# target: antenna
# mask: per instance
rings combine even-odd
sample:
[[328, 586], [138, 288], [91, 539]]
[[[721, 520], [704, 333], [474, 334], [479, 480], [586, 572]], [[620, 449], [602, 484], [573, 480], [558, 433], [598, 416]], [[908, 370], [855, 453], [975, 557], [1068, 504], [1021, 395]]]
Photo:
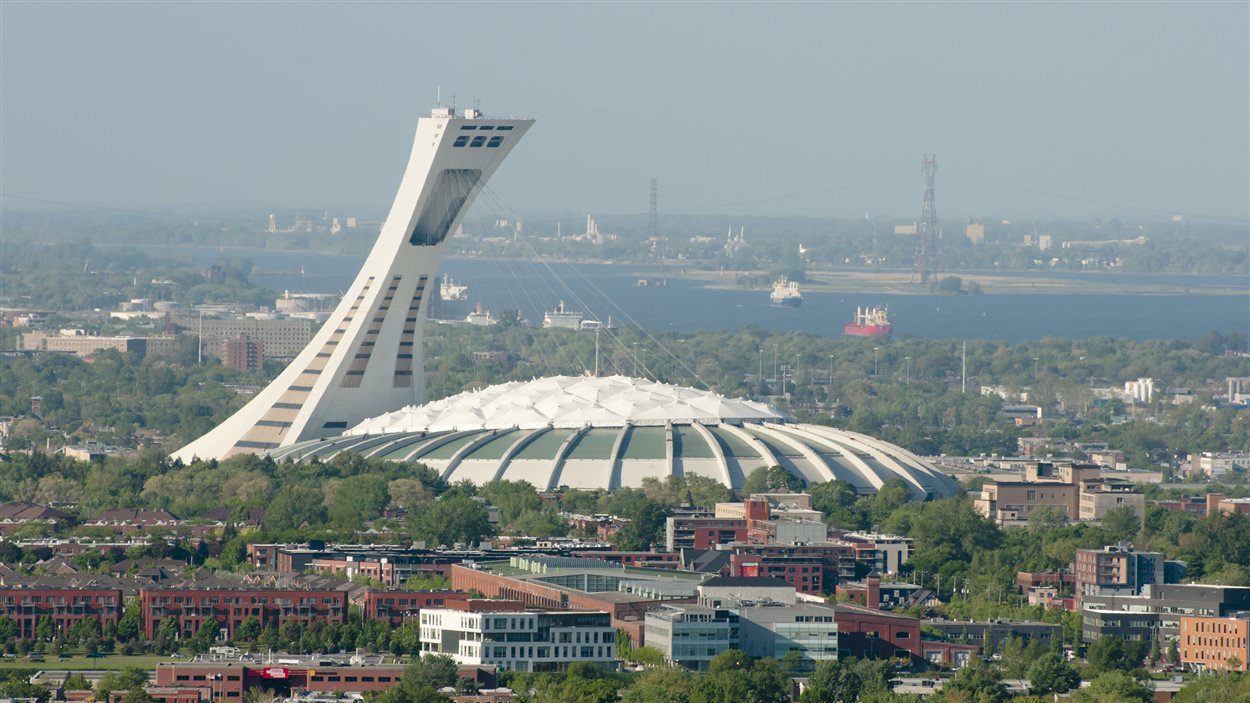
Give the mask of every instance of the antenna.
[[441, 85], [436, 85], [436, 104], [438, 107], [442, 107], [441, 98]]

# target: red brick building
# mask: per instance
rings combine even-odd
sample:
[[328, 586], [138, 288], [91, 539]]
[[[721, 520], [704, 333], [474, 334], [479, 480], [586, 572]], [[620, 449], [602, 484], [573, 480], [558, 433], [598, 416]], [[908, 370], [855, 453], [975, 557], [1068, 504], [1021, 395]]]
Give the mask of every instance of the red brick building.
[[108, 585], [101, 579], [77, 577], [41, 577], [25, 583], [15, 584], [0, 588], [0, 615], [10, 618], [17, 624], [19, 637], [34, 638], [41, 620], [50, 619], [53, 633], [64, 634], [79, 621], [90, 619], [98, 621], [102, 630], [108, 622], [116, 625], [124, 608], [121, 588]]
[[782, 579], [794, 587], [797, 592], [818, 595], [824, 593], [823, 566], [821, 558], [809, 556], [791, 556], [775, 555], [767, 553], [757, 554], [736, 552], [730, 555], [731, 576], [754, 577], [773, 577]]
[[220, 586], [195, 585], [178, 587], [142, 589], [140, 593], [142, 627], [147, 638], [153, 638], [165, 618], [177, 618], [180, 637], [185, 639], [193, 636], [203, 624], [211, 621], [214, 627], [225, 629], [232, 639], [241, 624], [250, 618], [255, 618], [263, 628], [271, 624], [279, 627], [288, 620], [296, 620], [306, 625], [315, 622], [345, 622], [348, 605], [347, 591], [330, 589], [315, 590], [242, 587], [233, 584]]
[[[294, 663], [265, 664], [235, 661], [215, 662], [161, 663], [156, 666], [155, 681], [156, 687], [175, 687], [179, 689], [207, 689], [210, 700], [242, 701], [246, 691], [261, 688], [273, 691], [281, 697], [299, 690], [322, 693], [359, 693], [388, 690], [399, 684], [406, 666], [399, 663], [352, 665], [338, 662], [316, 661], [297, 656]], [[471, 679], [486, 687], [497, 685], [493, 667], [460, 666], [457, 671], [457, 676]]]
[[426, 608], [456, 608], [468, 601], [469, 594], [457, 591], [388, 591], [369, 590], [364, 594], [363, 607], [365, 620], [379, 620], [387, 622], [394, 628], [408, 622], [417, 622], [420, 610]]

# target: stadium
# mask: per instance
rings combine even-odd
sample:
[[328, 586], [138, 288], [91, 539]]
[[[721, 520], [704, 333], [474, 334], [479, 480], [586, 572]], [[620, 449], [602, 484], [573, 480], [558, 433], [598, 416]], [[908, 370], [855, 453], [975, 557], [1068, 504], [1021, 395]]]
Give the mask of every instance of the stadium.
[[701, 475], [738, 490], [755, 468], [779, 465], [811, 484], [841, 478], [863, 494], [872, 494], [888, 480], [902, 479], [918, 500], [955, 495], [957, 484], [929, 463], [898, 446], [862, 434], [796, 421], [765, 404], [637, 378], [556, 376], [496, 385], [451, 396], [422, 406], [410, 406], [363, 421], [340, 435], [304, 441], [267, 452], [276, 460], [327, 460], [343, 452], [391, 460], [420, 462], [440, 472], [448, 481], [526, 480], [541, 490], [561, 487], [599, 489], [639, 486], [646, 477]]

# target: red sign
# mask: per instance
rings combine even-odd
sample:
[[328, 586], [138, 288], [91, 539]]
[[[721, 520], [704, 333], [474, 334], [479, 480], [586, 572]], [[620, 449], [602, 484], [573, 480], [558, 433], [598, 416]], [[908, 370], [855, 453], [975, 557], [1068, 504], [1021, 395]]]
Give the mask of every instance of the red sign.
[[260, 670], [261, 677], [268, 679], [285, 679], [289, 677], [289, 669], [285, 667], [267, 667]]

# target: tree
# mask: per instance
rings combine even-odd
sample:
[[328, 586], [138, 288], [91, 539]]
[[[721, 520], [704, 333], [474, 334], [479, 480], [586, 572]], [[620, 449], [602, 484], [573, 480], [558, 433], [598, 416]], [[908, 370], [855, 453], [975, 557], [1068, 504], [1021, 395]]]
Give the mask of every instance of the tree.
[[123, 690], [127, 691], [142, 690], [147, 684], [147, 672], [143, 669], [136, 667], [127, 667], [117, 671], [108, 671], [97, 683], [95, 689], [97, 700], [107, 701], [111, 692]]
[[245, 642], [254, 642], [259, 636], [261, 632], [261, 627], [258, 619], [254, 616], [250, 616], [237, 626], [235, 632], [234, 639]]
[[634, 685], [623, 692], [620, 703], [690, 703], [694, 679], [691, 675], [680, 671], [660, 669], [650, 669], [640, 675]]
[[1115, 636], [1108, 635], [1101, 637], [1089, 646], [1085, 657], [1092, 673], [1097, 674], [1112, 671], [1127, 671], [1140, 667], [1143, 660], [1146, 655], [1148, 644], [1143, 641], [1127, 641]]
[[493, 532], [486, 509], [477, 499], [463, 495], [449, 497], [445, 496], [409, 518], [414, 539], [421, 540], [432, 546], [451, 545], [456, 543], [475, 544]]
[[323, 500], [322, 493], [313, 488], [289, 483], [280, 484], [273, 499], [266, 508], [263, 523], [266, 530], [280, 532], [296, 530], [306, 525], [311, 526], [324, 524], [325, 520], [325, 511], [322, 506]]
[[1065, 693], [1080, 686], [1080, 675], [1062, 654], [1052, 652], [1039, 657], [1028, 670], [1028, 676], [1031, 686], [1031, 691], [1035, 694]]
[[404, 675], [405, 680], [411, 679], [415, 684], [428, 686], [436, 690], [454, 684], [457, 677], [457, 666], [453, 658], [446, 655], [426, 654], [414, 658], [405, 670]]
[[944, 685], [941, 691], [941, 700], [955, 700], [951, 695], [961, 692], [979, 703], [1002, 703], [1009, 697], [1001, 672], [996, 668], [974, 657], [968, 664], [959, 670], [953, 678]]
[[756, 493], [779, 492], [793, 492], [803, 490], [806, 485], [805, 481], [779, 465], [775, 465], [768, 467], [760, 467], [751, 472], [744, 483], [742, 489], [742, 495], [749, 496]]
[[64, 681], [63, 686], [66, 690], [78, 691], [87, 690], [92, 690], [92, 685], [88, 682], [83, 674], [78, 671], [69, 675]]
[[333, 503], [328, 507], [328, 514], [332, 524], [341, 529], [357, 529], [365, 522], [379, 516], [389, 501], [387, 481], [382, 476], [371, 474], [346, 477], [338, 485]]
[[1138, 682], [1127, 674], [1120, 671], [1110, 671], [1100, 675], [1092, 681], [1088, 687], [1077, 689], [1070, 699], [1072, 703], [1151, 703], [1153, 696], [1152, 690]]
[[11, 699], [34, 699], [41, 703], [47, 703], [52, 693], [46, 688], [29, 682], [15, 672], [7, 679], [0, 683], [0, 696]]

